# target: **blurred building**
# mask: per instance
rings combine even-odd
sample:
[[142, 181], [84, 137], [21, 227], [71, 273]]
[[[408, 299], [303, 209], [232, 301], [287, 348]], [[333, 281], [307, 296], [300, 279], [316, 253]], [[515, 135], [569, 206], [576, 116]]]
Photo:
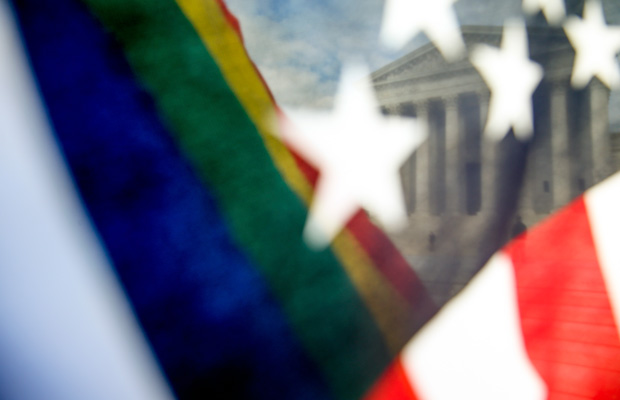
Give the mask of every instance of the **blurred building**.
[[[616, 170], [620, 165], [620, 139], [610, 133], [608, 119], [609, 90], [595, 78], [584, 90], [574, 90], [569, 86], [575, 52], [560, 28], [529, 27], [530, 58], [544, 67], [545, 75], [533, 97], [534, 117], [534, 135], [529, 147], [523, 183], [499, 181], [498, 174], [502, 161], [501, 144], [488, 139], [482, 133], [486, 122], [490, 93], [486, 84], [468, 59], [447, 63], [433, 45], [428, 44], [373, 73], [371, 78], [384, 113], [416, 117], [428, 127], [428, 139], [401, 169], [407, 207], [411, 221], [409, 230], [395, 239], [406, 247], [418, 243], [426, 243], [425, 238], [444, 225], [447, 218], [461, 225], [468, 224], [474, 229], [497, 212], [502, 193], [510, 185], [521, 185], [518, 213], [528, 227], [534, 224]], [[469, 51], [477, 44], [483, 43], [500, 47], [502, 27], [463, 26], [463, 36]], [[412, 248], [409, 252], [419, 252], [423, 250]]]

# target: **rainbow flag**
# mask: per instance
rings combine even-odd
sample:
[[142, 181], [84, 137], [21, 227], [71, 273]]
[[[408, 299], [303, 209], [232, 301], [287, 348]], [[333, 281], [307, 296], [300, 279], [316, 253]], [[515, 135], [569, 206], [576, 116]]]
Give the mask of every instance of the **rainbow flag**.
[[302, 231], [317, 172], [273, 136], [267, 116], [279, 112], [272, 96], [246, 53], [237, 22], [221, 0], [60, 0], [53, 2], [23, 0], [11, 2], [56, 142], [67, 164], [85, 210], [130, 303], [135, 316], [174, 394], [179, 398], [355, 399], [362, 397], [414, 333], [437, 311], [415, 274], [388, 239], [360, 211], [328, 249], [319, 252], [309, 249], [302, 240]]

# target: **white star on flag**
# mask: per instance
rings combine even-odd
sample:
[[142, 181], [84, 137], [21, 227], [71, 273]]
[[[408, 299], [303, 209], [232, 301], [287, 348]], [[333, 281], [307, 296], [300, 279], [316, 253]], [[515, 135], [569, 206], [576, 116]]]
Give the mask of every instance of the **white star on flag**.
[[572, 87], [584, 88], [595, 75], [606, 85], [610, 88], [618, 88], [620, 84], [620, 74], [615, 56], [620, 50], [620, 27], [610, 27], [606, 25], [601, 2], [594, 0], [589, 0], [584, 7], [584, 19], [571, 15], [564, 25], [564, 30], [576, 52], [575, 60], [571, 80]]
[[471, 61], [486, 82], [491, 92], [488, 117], [485, 129], [485, 135], [496, 140], [501, 140], [509, 131], [512, 126], [516, 138], [526, 140], [531, 137], [533, 130], [532, 103], [532, 95], [542, 78], [544, 69], [538, 64], [529, 59], [527, 35], [524, 23], [519, 20], [507, 21], [504, 27], [502, 40], [500, 49], [486, 45], [478, 45], [471, 54]]
[[465, 46], [461, 34], [458, 21], [452, 5], [457, 0], [386, 0], [380, 37], [383, 43], [392, 48], [401, 48], [412, 38], [420, 32], [424, 32], [435, 45], [447, 60], [454, 61], [465, 54]]
[[399, 172], [399, 168], [426, 136], [415, 119], [381, 115], [368, 79], [369, 73], [365, 68], [348, 66], [343, 71], [340, 87], [335, 99], [334, 109], [331, 113], [286, 110], [286, 114], [291, 117], [293, 124], [285, 124], [283, 139], [299, 151], [303, 156], [320, 169], [320, 176], [304, 232], [304, 237], [309, 245], [319, 249], [326, 246], [360, 208], [364, 208], [388, 229], [400, 229], [406, 224], [406, 214]]
[[525, 12], [529, 14], [535, 14], [541, 10], [548, 22], [552, 24], [559, 24], [566, 15], [564, 0], [523, 0], [522, 7]]

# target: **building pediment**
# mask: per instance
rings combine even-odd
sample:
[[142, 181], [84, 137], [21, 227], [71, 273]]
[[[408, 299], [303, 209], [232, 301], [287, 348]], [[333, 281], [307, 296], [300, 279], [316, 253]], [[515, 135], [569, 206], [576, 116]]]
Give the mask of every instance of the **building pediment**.
[[[456, 73], [475, 73], [472, 65], [467, 58], [451, 63], [446, 61], [442, 55], [432, 43], [428, 43], [412, 52], [376, 71], [371, 76], [371, 80], [376, 84], [423, 78], [431, 76], [450, 75]], [[571, 55], [572, 49], [562, 30], [558, 28], [540, 27], [528, 27], [528, 32], [531, 58], [538, 62], [545, 64], [557, 57], [558, 53]], [[501, 43], [502, 27], [492, 26], [463, 26], [462, 30], [463, 38], [469, 53], [476, 45], [483, 44], [499, 47]]]
[[380, 69], [371, 75], [372, 80], [377, 83], [407, 78], [421, 73], [433, 71], [436, 67], [445, 67], [445, 60], [437, 48], [430, 43], [427, 44], [396, 61]]

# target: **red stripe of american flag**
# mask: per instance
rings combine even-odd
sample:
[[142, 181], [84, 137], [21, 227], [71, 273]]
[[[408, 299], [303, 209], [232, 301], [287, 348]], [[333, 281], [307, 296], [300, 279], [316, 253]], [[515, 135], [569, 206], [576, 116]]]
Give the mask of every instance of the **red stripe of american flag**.
[[[529, 359], [546, 387], [548, 400], [585, 399], [620, 399], [620, 339], [618, 325], [614, 315], [614, 307], [619, 307], [611, 299], [620, 297], [609, 275], [616, 275], [620, 265], [611, 265], [620, 253], [620, 239], [617, 247], [610, 244], [609, 235], [620, 231], [620, 211], [614, 211], [620, 204], [620, 175], [612, 178], [597, 189], [579, 198], [544, 222], [513, 241], [500, 252], [508, 260], [513, 270], [521, 336]], [[412, 369], [401, 354], [367, 395], [366, 400], [400, 399], [405, 400], [424, 399], [420, 387], [431, 384], [420, 379], [415, 372], [424, 369], [425, 365], [417, 365]], [[474, 393], [464, 393], [461, 397], [470, 399]], [[599, 245], [602, 237], [608, 243], [604, 246]], [[451, 301], [461, 302], [462, 294]], [[450, 379], [446, 377], [444, 385], [451, 385]], [[601, 205], [606, 205], [610, 210], [601, 210]]]

